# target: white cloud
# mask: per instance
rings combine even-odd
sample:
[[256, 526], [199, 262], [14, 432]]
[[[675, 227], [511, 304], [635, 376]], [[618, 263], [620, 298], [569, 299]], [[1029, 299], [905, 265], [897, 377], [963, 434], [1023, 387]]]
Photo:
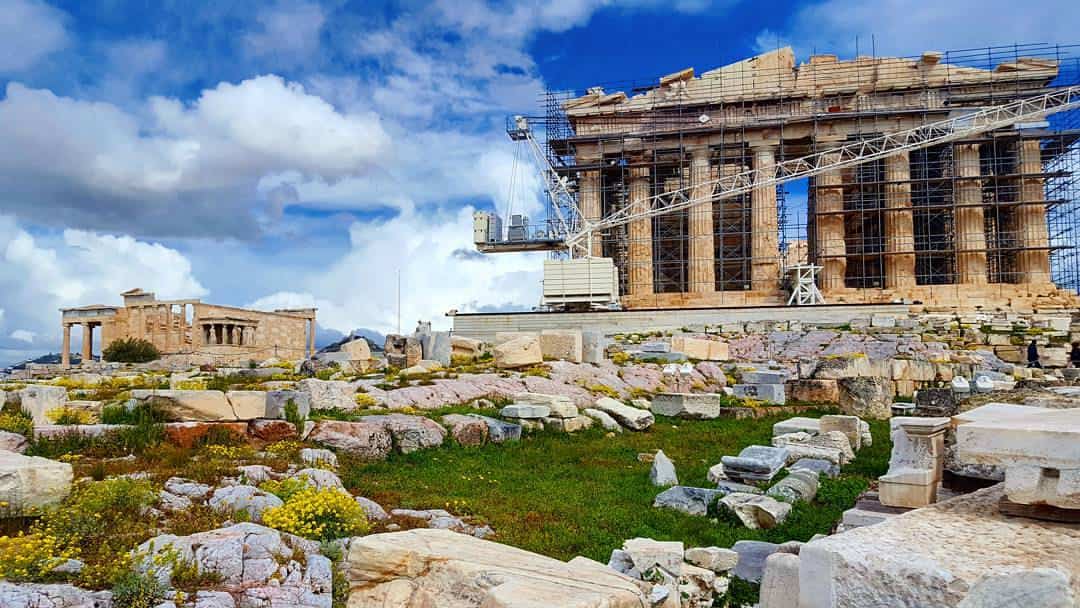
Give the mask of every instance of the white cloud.
[[178, 251], [160, 244], [140, 241], [128, 236], [116, 236], [69, 229], [58, 235], [35, 236], [18, 226], [12, 217], [0, 216], [0, 305], [9, 312], [11, 325], [18, 327], [10, 336], [15, 339], [34, 333], [36, 344], [58, 344], [59, 308], [91, 304], [119, 303], [121, 291], [141, 286], [163, 298], [199, 297], [207, 291], [192, 274], [190, 261]]
[[6, 191], [5, 207], [33, 221], [135, 231], [157, 235], [194, 234], [250, 235], [255, 232], [250, 207], [257, 180], [267, 173], [290, 170], [327, 180], [363, 174], [391, 144], [377, 116], [366, 112], [341, 113], [319, 97], [308, 94], [302, 86], [271, 75], [248, 79], [237, 84], [221, 83], [189, 105], [172, 98], [151, 97], [144, 112], [133, 114], [109, 103], [81, 101], [10, 82], [0, 108], [0, 190]]
[[9, 336], [12, 339], [32, 344], [34, 341], [36, 333], [28, 330], [19, 329], [11, 332]]
[[300, 1], [282, 1], [273, 6], [265, 7], [256, 14], [255, 18], [262, 30], [246, 34], [243, 39], [245, 48], [251, 55], [272, 58], [279, 63], [285, 61], [300, 61], [312, 55], [318, 50], [320, 33], [326, 20], [326, 16], [322, 8], [318, 4]]
[[62, 49], [67, 43], [67, 36], [63, 23], [65, 16], [62, 12], [38, 0], [0, 0], [0, 73], [18, 72], [31, 68], [39, 61], [52, 53]]
[[396, 331], [398, 324], [397, 287], [399, 270], [401, 279], [401, 327], [408, 333], [418, 320], [432, 320], [436, 327], [448, 328], [450, 321], [444, 315], [448, 310], [473, 311], [483, 306], [534, 305], [539, 301], [542, 254], [521, 254], [476, 256], [471, 238], [472, 207], [465, 207], [457, 210], [419, 213], [407, 211], [386, 222], [357, 222], [350, 225], [351, 249], [323, 270], [297, 282], [303, 289], [274, 293], [253, 302], [252, 306], [265, 309], [290, 306], [318, 306], [319, 325], [344, 332], [360, 327], [369, 327], [384, 333]]
[[776, 49], [778, 36], [782, 44], [793, 44], [803, 59], [813, 52], [852, 55], [855, 51], [855, 39], [859, 37], [859, 54], [898, 55], [914, 55], [926, 50], [970, 49], [993, 45], [1041, 42], [1069, 44], [1075, 41], [1076, 24], [1080, 21], [1080, 4], [1072, 0], [1047, 0], [1025, 3], [1006, 0], [954, 0], [947, 2], [928, 2], [924, 0], [886, 0], [875, 2], [856, 0], [827, 0], [812, 3], [796, 12], [782, 32], [763, 31], [756, 40], [760, 51]]

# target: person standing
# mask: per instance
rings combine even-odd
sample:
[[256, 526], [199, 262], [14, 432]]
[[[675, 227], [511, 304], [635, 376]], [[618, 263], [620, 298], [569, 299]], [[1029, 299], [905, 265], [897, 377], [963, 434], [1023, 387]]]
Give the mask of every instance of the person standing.
[[1042, 368], [1037, 344], [1035, 340], [1032, 340], [1028, 346], [1027, 353], [1028, 367], [1033, 368]]

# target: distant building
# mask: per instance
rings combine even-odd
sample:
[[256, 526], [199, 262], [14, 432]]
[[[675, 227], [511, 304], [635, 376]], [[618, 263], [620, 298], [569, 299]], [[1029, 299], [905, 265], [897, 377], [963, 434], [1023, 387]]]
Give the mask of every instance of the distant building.
[[100, 328], [102, 350], [117, 339], [138, 338], [152, 342], [163, 355], [190, 355], [193, 361], [223, 364], [238, 364], [275, 358], [296, 360], [311, 356], [314, 352], [316, 308], [277, 310], [270, 312], [208, 304], [196, 299], [158, 300], [153, 293], [134, 288], [121, 294], [124, 302], [122, 306], [93, 305], [61, 310], [63, 335], [62, 366], [70, 367], [71, 326], [82, 326], [82, 361], [91, 361], [94, 330]]

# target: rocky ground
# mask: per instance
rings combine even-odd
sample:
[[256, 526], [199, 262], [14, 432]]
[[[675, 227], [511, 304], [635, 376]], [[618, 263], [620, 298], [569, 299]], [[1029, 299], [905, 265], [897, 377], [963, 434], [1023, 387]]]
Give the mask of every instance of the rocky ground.
[[373, 357], [365, 342], [304, 362], [268, 361], [246, 368], [192, 368], [166, 361], [146, 365], [88, 364], [79, 370], [30, 369], [0, 384], [0, 605], [22, 608], [177, 608], [320, 607], [374, 605], [479, 606], [482, 597], [499, 605], [528, 605], [523, 598], [576, 598], [578, 606], [720, 606], [754, 602], [767, 555], [797, 555], [802, 542], [834, 532], [842, 514], [886, 469], [889, 447], [886, 419], [896, 408], [940, 416], [996, 399], [1071, 408], [1072, 369], [1031, 369], [1009, 362], [1027, 340], [1037, 340], [1049, 366], [1058, 365], [1073, 325], [1059, 318], [931, 317], [868, 320], [842, 327], [754, 325], [707, 327], [647, 335], [510, 335], [491, 346], [439, 336], [394, 337], [384, 358]]

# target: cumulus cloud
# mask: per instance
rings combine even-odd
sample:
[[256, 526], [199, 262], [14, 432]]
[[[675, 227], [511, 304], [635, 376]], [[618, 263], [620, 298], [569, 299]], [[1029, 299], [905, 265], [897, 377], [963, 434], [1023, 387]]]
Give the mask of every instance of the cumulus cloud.
[[854, 54], [856, 37], [859, 37], [859, 54], [870, 54], [872, 50], [879, 55], [913, 55], [923, 51], [976, 48], [991, 45], [1043, 42], [1069, 44], [1075, 41], [1075, 25], [1080, 19], [1080, 4], [1070, 0], [1046, 0], [1036, 3], [1019, 3], [1006, 0], [955, 0], [948, 2], [928, 2], [916, 0], [887, 0], [869, 3], [858, 0], [825, 0], [811, 3], [795, 12], [782, 31], [764, 31], [756, 38], [759, 51], [772, 50], [779, 44], [793, 44], [803, 58], [814, 52]]
[[60, 11], [39, 0], [0, 0], [0, 73], [8, 73], [19, 72], [32, 67], [42, 59], [64, 47], [69, 42], [64, 25], [65, 14]]
[[370, 113], [340, 113], [323, 100], [306, 92], [302, 86], [275, 76], [258, 76], [236, 84], [224, 83], [205, 91], [191, 104], [170, 98], [150, 98], [143, 113], [132, 113], [108, 103], [77, 100], [10, 82], [0, 108], [0, 187], [5, 193], [5, 208], [43, 225], [58, 222], [98, 229], [127, 230], [150, 235], [222, 235], [249, 237], [255, 233], [251, 204], [257, 182], [266, 173], [289, 170], [328, 180], [364, 173], [391, 144], [377, 116]]
[[181, 252], [158, 243], [140, 241], [128, 236], [116, 236], [72, 229], [53, 235], [34, 235], [23, 229], [10, 216], [0, 216], [0, 307], [9, 312], [2, 322], [15, 329], [8, 335], [13, 339], [53, 345], [59, 344], [59, 308], [91, 304], [119, 304], [121, 292], [134, 287], [141, 287], [163, 298], [199, 297], [208, 292], [193, 275], [190, 262]]

